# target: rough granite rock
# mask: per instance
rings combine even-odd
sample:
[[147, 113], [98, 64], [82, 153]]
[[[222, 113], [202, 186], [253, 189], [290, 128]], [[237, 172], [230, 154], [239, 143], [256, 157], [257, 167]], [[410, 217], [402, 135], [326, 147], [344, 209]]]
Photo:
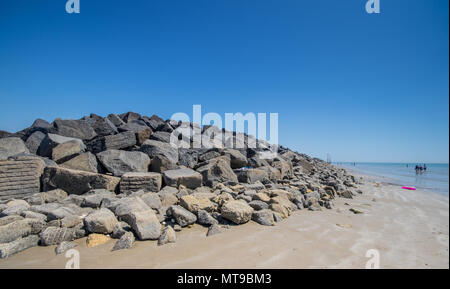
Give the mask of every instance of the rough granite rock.
[[184, 227], [192, 224], [196, 222], [197, 220], [197, 216], [180, 206], [176, 205], [171, 205], [168, 210], [168, 214], [172, 216], [181, 227]]
[[252, 184], [257, 182], [258, 181], [263, 182], [267, 180], [268, 176], [267, 172], [263, 169], [247, 169], [245, 170], [235, 170], [235, 172], [238, 178], [239, 182]]
[[1, 138], [0, 141], [0, 160], [5, 160], [9, 157], [23, 153], [29, 153], [29, 151], [24, 142], [20, 138], [16, 137], [10, 137], [6, 138]]
[[151, 163], [150, 167], [152, 171], [157, 172], [162, 172], [169, 169], [175, 169], [179, 157], [178, 152], [178, 148], [171, 146], [171, 144], [153, 140], [147, 140], [141, 145], [140, 151], [149, 155], [151, 159]]
[[79, 195], [94, 189], [105, 189], [111, 191], [115, 191], [120, 182], [120, 178], [106, 175], [77, 170], [73, 170], [59, 167], [46, 167], [42, 177], [44, 190], [50, 190], [58, 188], [62, 189], [69, 194], [75, 194]]
[[276, 223], [275, 222], [272, 211], [267, 209], [262, 209], [264, 210], [254, 211], [252, 215], [252, 220], [262, 225], [268, 226], [272, 226]]
[[242, 201], [230, 201], [225, 203], [224, 203], [221, 208], [221, 213], [222, 217], [231, 221], [235, 223], [236, 224], [242, 224], [247, 222], [251, 219], [253, 211], [254, 211], [252, 207], [249, 206], [246, 202]]
[[250, 207], [257, 211], [267, 209], [269, 208], [269, 205], [265, 202], [258, 200], [254, 200], [248, 203]]
[[52, 157], [52, 154], [53, 148], [59, 145], [69, 141], [75, 141], [79, 143], [84, 149], [85, 147], [83, 142], [81, 139], [62, 136], [56, 134], [48, 133], [44, 139], [42, 141], [39, 148], [38, 153], [40, 156], [47, 157]]
[[59, 165], [61, 166], [61, 167], [69, 169], [78, 170], [95, 173], [99, 173], [99, 165], [95, 156], [95, 155], [90, 152], [86, 152], [79, 155]]
[[180, 198], [180, 203], [182, 207], [195, 214], [200, 210], [204, 210], [210, 212], [214, 211], [216, 209], [217, 205], [212, 202], [207, 198], [203, 197], [197, 197], [193, 195], [186, 195]]
[[35, 131], [28, 137], [25, 143], [25, 144], [28, 149], [30, 153], [35, 154], [39, 154], [40, 145], [45, 138], [46, 136], [43, 132], [39, 131]]
[[115, 125], [110, 119], [106, 118], [102, 118], [98, 120], [93, 124], [93, 128], [97, 134], [97, 135], [102, 136], [113, 135], [118, 133], [117, 127]]
[[219, 234], [222, 232], [219, 225], [218, 224], [214, 224], [209, 227], [206, 235], [207, 237]]
[[118, 222], [118, 221], [114, 214], [110, 210], [105, 208], [100, 209], [95, 211], [91, 213], [85, 217], [84, 222], [86, 228], [88, 232], [93, 233], [109, 234], [113, 232], [114, 227]]
[[18, 253], [27, 249], [33, 247], [37, 246], [39, 242], [39, 236], [35, 235], [31, 235], [26, 237], [18, 239], [9, 243], [4, 244], [0, 244], [0, 259], [6, 258], [14, 254]]
[[125, 222], [129, 224], [137, 236], [139, 240], [154, 240], [158, 239], [161, 233], [161, 225], [154, 212], [152, 209], [145, 211], [135, 212], [131, 212], [121, 217]]
[[136, 134], [132, 131], [127, 131], [114, 135], [109, 135], [101, 137], [97, 137], [97, 138], [87, 143], [88, 150], [94, 153], [98, 153], [106, 150], [113, 149], [117, 149], [117, 150], [130, 148], [136, 145]]
[[178, 186], [182, 185], [190, 189], [194, 189], [202, 185], [202, 175], [199, 173], [189, 168], [180, 168], [182, 169], [168, 170], [164, 171], [163, 174], [164, 180], [166, 185], [178, 187]]
[[97, 156], [102, 165], [111, 173], [115, 176], [121, 176], [128, 172], [147, 172], [150, 162], [150, 158], [145, 154], [141, 152], [137, 151], [131, 151], [131, 152], [120, 150], [107, 150], [97, 154]]
[[225, 182], [234, 183], [239, 183], [236, 175], [233, 171], [230, 166], [228, 157], [221, 156], [200, 164], [198, 164], [196, 168], [197, 172], [201, 173], [203, 177], [203, 181], [204, 185], [209, 186], [213, 186], [217, 183], [227, 183]]
[[162, 207], [162, 203], [160, 198], [159, 195], [153, 192], [149, 192], [142, 195], [140, 197], [150, 208], [154, 209], [158, 209]]
[[84, 152], [85, 148], [84, 144], [79, 142], [76, 140], [72, 140], [58, 145], [52, 149], [52, 160], [59, 164], [63, 163], [69, 160], [83, 152]]
[[158, 192], [161, 188], [162, 182], [162, 178], [161, 174], [153, 172], [147, 172], [143, 173], [135, 172], [130, 172], [122, 175], [120, 182], [120, 192], [123, 193], [141, 190], [152, 192]]
[[198, 210], [197, 215], [197, 222], [202, 225], [209, 226], [213, 225], [218, 223], [218, 221], [210, 215], [207, 211], [203, 210]]
[[56, 130], [57, 134], [68, 137], [77, 138], [84, 140], [88, 140], [92, 139], [97, 135], [94, 129], [90, 126], [88, 122], [84, 120], [68, 120], [56, 119], [54, 122], [54, 126]]
[[174, 229], [170, 226], [169, 226], [165, 228], [164, 229], [161, 235], [158, 240], [158, 245], [161, 245], [159, 246], [169, 243], [175, 243], [176, 241], [176, 234]]
[[112, 251], [122, 250], [125, 249], [131, 249], [135, 241], [135, 238], [132, 232], [125, 232], [115, 244], [113, 248], [112, 247]]

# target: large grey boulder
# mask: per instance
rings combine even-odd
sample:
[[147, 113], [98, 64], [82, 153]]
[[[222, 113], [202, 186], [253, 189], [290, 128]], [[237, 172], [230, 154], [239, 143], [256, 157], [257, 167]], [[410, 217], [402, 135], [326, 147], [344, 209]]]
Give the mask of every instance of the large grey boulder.
[[169, 226], [165, 228], [164, 229], [161, 235], [158, 240], [158, 245], [163, 245], [169, 243], [175, 243], [176, 241], [176, 234], [174, 229], [170, 226]]
[[204, 185], [213, 186], [218, 183], [239, 183], [236, 175], [230, 167], [229, 158], [222, 156], [220, 157], [214, 158], [206, 162], [197, 165], [196, 171], [202, 174], [203, 180]]
[[156, 215], [153, 210], [150, 209], [146, 211], [135, 212], [131, 212], [121, 217], [123, 220], [130, 225], [137, 236], [140, 240], [154, 240], [158, 239], [161, 233], [161, 225]]
[[116, 127], [118, 127], [126, 123], [117, 115], [115, 114], [109, 114], [107, 117], [107, 119], [113, 123]]
[[241, 168], [247, 166], [247, 157], [243, 155], [240, 151], [233, 149], [225, 149], [223, 152], [224, 154], [229, 156], [230, 158], [230, 165], [232, 169], [236, 169]]
[[46, 136], [43, 132], [39, 131], [35, 131], [28, 137], [25, 143], [26, 147], [29, 149], [30, 153], [37, 154], [38, 154], [42, 141], [44, 140]]
[[61, 164], [60, 165], [60, 166], [68, 169], [79, 170], [88, 172], [97, 173], [100, 171], [100, 167], [97, 161], [97, 159], [95, 155], [90, 152], [86, 152], [79, 155]]
[[147, 172], [150, 162], [150, 158], [145, 154], [141, 152], [137, 151], [110, 150], [109, 150], [96, 154], [102, 165], [111, 173], [116, 176], [121, 176], [128, 172]]
[[38, 235], [31, 235], [26, 237], [18, 239], [9, 243], [4, 244], [0, 244], [0, 259], [6, 258], [12, 255], [20, 252], [32, 247], [34, 247], [38, 245], [40, 239]]
[[104, 189], [96, 189], [90, 191], [83, 195], [82, 194], [83, 200], [81, 204], [81, 207], [85, 207], [96, 208], [100, 207], [101, 204], [103, 199], [108, 198], [113, 198], [115, 197], [115, 193]]
[[207, 226], [210, 226], [218, 223], [218, 221], [210, 215], [207, 211], [203, 210], [198, 210], [197, 215], [198, 220], [197, 220], [199, 224]]
[[43, 184], [43, 188], [45, 191], [59, 188], [64, 190], [69, 194], [76, 194], [80, 195], [93, 189], [105, 189], [109, 191], [115, 191], [120, 182], [120, 178], [106, 175], [87, 172], [78, 170], [74, 170], [58, 167], [46, 167], [42, 176]]
[[97, 134], [98, 135], [100, 136], [113, 135], [118, 133], [118, 130], [114, 123], [108, 118], [102, 118], [98, 120], [93, 124], [93, 128]]
[[136, 134], [132, 131], [127, 131], [114, 135], [109, 135], [95, 138], [95, 139], [87, 143], [88, 150], [94, 153], [98, 153], [110, 149], [125, 149], [133, 147], [136, 143]]
[[2, 226], [0, 226], [0, 244], [3, 243], [8, 243], [13, 241], [22, 237], [26, 237], [32, 233], [32, 226], [28, 219], [21, 219]]
[[83, 152], [84, 152], [85, 148], [86, 148], [84, 144], [76, 140], [72, 140], [58, 145], [52, 149], [52, 160], [59, 164], [71, 159], [72, 158], [78, 155]]
[[54, 126], [58, 134], [63, 136], [81, 139], [84, 140], [88, 140], [92, 139], [97, 135], [95, 131], [86, 120], [68, 120], [56, 119], [54, 122]]
[[236, 224], [242, 224], [247, 222], [251, 219], [253, 211], [254, 211], [252, 207], [251, 207], [244, 201], [229, 201], [225, 203], [224, 203], [221, 208], [221, 213], [222, 217], [235, 223]]
[[198, 220], [197, 219], [196, 215], [195, 215], [184, 208], [180, 206], [176, 205], [171, 205], [168, 210], [168, 214], [172, 216], [181, 227], [184, 227], [194, 223]]
[[84, 222], [86, 228], [88, 232], [93, 233], [109, 234], [113, 232], [114, 227], [118, 222], [114, 214], [109, 210], [105, 208], [100, 209], [95, 211], [91, 213], [85, 217]]
[[52, 152], [54, 147], [58, 146], [60, 144], [70, 141], [75, 141], [79, 143], [84, 149], [85, 147], [83, 141], [80, 139], [62, 136], [56, 134], [48, 133], [44, 139], [42, 141], [39, 148], [38, 153], [40, 156], [47, 157], [52, 157]]
[[168, 170], [164, 171], [163, 174], [164, 180], [166, 185], [170, 186], [174, 186], [178, 187], [178, 186], [182, 185], [190, 189], [194, 189], [202, 185], [202, 175], [199, 173], [189, 168], [180, 168], [182, 169]]
[[273, 215], [273, 211], [272, 211], [268, 209], [262, 209], [264, 210], [254, 211], [252, 215], [252, 220], [262, 225], [269, 226], [273, 226], [275, 223]]
[[[150, 209], [145, 202], [143, 202], [141, 198], [134, 196], [136, 197], [128, 197], [115, 200], [108, 204], [105, 203], [105, 207], [106, 207], [114, 212], [117, 217], [119, 217], [119, 219], [123, 220], [123, 217], [133, 212], [137, 212], [146, 211], [150, 210]], [[104, 206], [103, 202], [101, 206]]]
[[0, 160], [5, 160], [9, 157], [23, 153], [29, 153], [29, 151], [24, 142], [20, 138], [16, 137], [10, 137], [6, 138], [1, 138], [0, 141]]
[[262, 169], [242, 169], [240, 170], [235, 170], [235, 172], [238, 178], [239, 182], [244, 183], [248, 183], [252, 184], [258, 182], [262, 182], [266, 180], [268, 180], [268, 175], [266, 170]]
[[161, 174], [153, 172], [130, 172], [122, 175], [120, 182], [120, 192], [124, 193], [137, 191], [142, 190], [152, 192], [158, 192], [161, 188], [162, 182], [162, 178]]
[[171, 146], [171, 144], [158, 141], [150, 140], [146, 140], [142, 145], [140, 150], [150, 156], [151, 160], [151, 170], [157, 172], [161, 172], [170, 169], [174, 169], [178, 161], [178, 148]]
[[158, 131], [156, 132], [155, 132], [150, 136], [150, 140], [153, 140], [162, 142], [166, 143], [170, 143], [171, 133], [168, 132]]
[[159, 195], [153, 192], [149, 192], [142, 195], [140, 197], [150, 208], [154, 209], [158, 209], [162, 207], [162, 203], [160, 198]]
[[115, 244], [113, 248], [112, 247], [112, 251], [122, 250], [124, 249], [128, 249], [132, 248], [133, 244], [134, 244], [135, 240], [134, 234], [131, 232], [125, 232]]

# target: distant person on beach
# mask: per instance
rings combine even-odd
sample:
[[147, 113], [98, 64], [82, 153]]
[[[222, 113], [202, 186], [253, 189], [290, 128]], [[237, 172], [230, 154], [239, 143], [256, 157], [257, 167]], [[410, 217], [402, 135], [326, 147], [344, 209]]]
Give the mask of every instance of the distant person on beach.
[[420, 173], [419, 172], [419, 167], [417, 164], [415, 167], [416, 174]]
[[427, 169], [427, 167], [425, 163], [423, 166], [423, 170], [426, 171]]

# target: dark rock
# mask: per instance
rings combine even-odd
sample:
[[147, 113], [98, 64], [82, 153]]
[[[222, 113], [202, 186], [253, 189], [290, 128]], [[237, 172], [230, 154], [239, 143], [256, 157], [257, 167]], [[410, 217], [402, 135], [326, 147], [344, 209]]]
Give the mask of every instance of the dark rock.
[[140, 150], [150, 156], [151, 160], [151, 170], [157, 172], [162, 172], [162, 171], [175, 168], [178, 161], [178, 149], [169, 145], [171, 144], [152, 140], [148, 140], [143, 143]]
[[88, 153], [83, 153], [59, 165], [61, 166], [61, 167], [69, 169], [78, 170], [95, 173], [97, 173], [101, 171], [100, 167], [94, 154], [87, 152]]
[[27, 139], [25, 144], [29, 151], [33, 154], [38, 154], [40, 146], [42, 142], [45, 138], [46, 136], [43, 132], [39, 131], [36, 131], [30, 135]]
[[118, 130], [114, 123], [112, 122], [107, 118], [103, 118], [98, 120], [94, 123], [93, 128], [97, 134], [97, 135], [102, 136], [113, 135], [118, 133]]
[[262, 225], [269, 226], [273, 226], [275, 223], [272, 211], [267, 209], [262, 209], [264, 210], [254, 211], [252, 215], [252, 220]]
[[112, 247], [112, 251], [127, 249], [133, 248], [132, 247], [135, 241], [135, 238], [132, 232], [125, 232], [115, 244], [113, 248]]
[[88, 140], [92, 139], [97, 135], [94, 129], [90, 126], [88, 122], [84, 120], [66, 120], [56, 119], [54, 122], [54, 126], [58, 134], [63, 136], [81, 139], [84, 140]]
[[0, 244], [0, 259], [6, 258], [14, 254], [18, 253], [27, 249], [38, 245], [39, 241], [39, 236], [35, 235], [31, 235], [23, 238], [20, 238], [16, 240], [9, 243], [4, 244]]
[[164, 180], [166, 185], [171, 186], [175, 186], [177, 187], [181, 185], [191, 189], [194, 189], [202, 185], [202, 175], [194, 170], [187, 168], [180, 168], [182, 169], [168, 170], [164, 171], [163, 174]]
[[86, 144], [90, 152], [97, 153], [110, 149], [126, 149], [132, 147], [136, 144], [136, 134], [132, 131], [127, 131], [114, 135], [110, 135], [97, 138]]
[[162, 183], [162, 179], [161, 174], [153, 172], [140, 173], [138, 172], [130, 172], [122, 175], [120, 182], [120, 192], [123, 193], [131, 192], [141, 190], [152, 192], [158, 192], [161, 188]]
[[175, 230], [171, 227], [169, 226], [165, 228], [164, 229], [161, 235], [158, 240], [158, 245], [163, 245], [169, 243], [175, 243], [176, 241], [176, 235]]
[[168, 214], [172, 216], [180, 226], [184, 227], [194, 223], [197, 221], [197, 217], [195, 215], [184, 208], [180, 206], [176, 205], [171, 205], [168, 210]]

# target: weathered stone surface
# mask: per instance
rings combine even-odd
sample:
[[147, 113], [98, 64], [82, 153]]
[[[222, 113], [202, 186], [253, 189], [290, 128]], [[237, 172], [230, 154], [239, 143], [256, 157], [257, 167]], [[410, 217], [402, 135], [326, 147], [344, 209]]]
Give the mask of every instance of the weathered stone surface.
[[167, 186], [163, 188], [158, 194], [161, 200], [162, 205], [163, 207], [167, 207], [178, 203], [178, 199], [176, 195], [178, 192], [178, 190], [172, 187], [169, 187]]
[[162, 203], [160, 198], [158, 194], [152, 192], [146, 193], [139, 197], [151, 208], [154, 209], [158, 209], [162, 207]]
[[198, 165], [197, 171], [202, 174], [203, 179], [203, 183], [208, 186], [212, 186], [219, 182], [225, 182], [238, 183], [237, 177], [231, 168], [229, 162], [229, 158], [225, 157], [220, 157], [209, 160], [208, 162], [204, 163]]
[[22, 237], [26, 237], [32, 233], [32, 226], [30, 222], [30, 219], [23, 219], [21, 220], [17, 220], [5, 225], [1, 226], [0, 227], [0, 244], [3, 243], [8, 243], [13, 241]]
[[251, 207], [255, 210], [259, 210], [268, 209], [269, 207], [269, 205], [265, 202], [258, 200], [254, 200], [248, 203], [250, 207]]
[[150, 158], [145, 154], [141, 152], [137, 151], [110, 150], [109, 150], [105, 151], [97, 154], [98, 159], [107, 170], [116, 176], [121, 176], [128, 172], [147, 172], [150, 162]]
[[161, 233], [161, 225], [155, 214], [153, 210], [149, 209], [150, 210], [137, 212], [132, 212], [126, 215], [122, 216], [122, 219], [131, 226], [133, 230], [139, 239], [140, 240], [154, 240], [158, 239]]
[[96, 208], [100, 207], [101, 203], [104, 198], [113, 198], [115, 197], [115, 193], [107, 190], [101, 189], [96, 189], [90, 191], [83, 195], [83, 200], [81, 204], [81, 207], [85, 207]]
[[14, 160], [6, 160], [0, 161], [0, 200], [14, 198], [24, 198], [40, 191], [40, 179], [45, 163], [39, 157], [21, 157]]
[[222, 232], [218, 224], [214, 224], [209, 227], [206, 235], [207, 237], [219, 234]]
[[207, 226], [210, 226], [218, 223], [218, 221], [210, 215], [207, 211], [203, 210], [198, 210], [197, 215], [197, 220], [199, 224]]
[[52, 152], [53, 148], [59, 145], [69, 141], [74, 141], [78, 142], [82, 148], [84, 145], [81, 139], [73, 138], [50, 133], [48, 133], [44, 139], [43, 139], [39, 148], [38, 153], [40, 156], [47, 157], [52, 157]]
[[75, 170], [79, 170], [88, 172], [97, 173], [99, 172], [99, 165], [96, 158], [94, 154], [87, 152], [88, 153], [83, 153], [61, 164], [60, 166], [66, 168]]
[[120, 181], [120, 178], [77, 170], [73, 170], [59, 167], [46, 167], [42, 176], [43, 182], [43, 188], [45, 191], [59, 188], [64, 190], [69, 194], [76, 194], [80, 195], [93, 189], [105, 189], [111, 191], [115, 191]]
[[[110, 204], [105, 206], [109, 209], [114, 212], [117, 217], [122, 220], [127, 215], [133, 212], [138, 212], [147, 211], [151, 209], [138, 197], [134, 196], [135, 197], [128, 197], [120, 199], [114, 201]], [[103, 207], [103, 202], [102, 205]]]
[[198, 220], [197, 219], [196, 215], [195, 215], [184, 208], [180, 206], [176, 205], [171, 205], [168, 210], [168, 214], [172, 216], [180, 226], [184, 227], [194, 223]]
[[166, 143], [170, 143], [171, 133], [167, 132], [160, 131], [156, 131], [150, 136], [150, 140], [153, 140], [162, 142]]
[[94, 123], [93, 128], [97, 134], [97, 135], [102, 136], [113, 135], [118, 133], [117, 127], [115, 125], [110, 119], [106, 118], [103, 118], [98, 120]]
[[122, 124], [126, 124], [125, 123], [118, 115], [114, 114], [109, 114], [107, 117], [109, 121], [110, 121], [117, 127], [121, 126]]
[[93, 233], [94, 234], [90, 234], [86, 240], [86, 246], [89, 248], [95, 247], [106, 243], [111, 239], [109, 236], [101, 234]]
[[238, 169], [247, 166], [247, 157], [237, 150], [233, 149], [225, 149], [223, 153], [226, 155], [228, 155], [230, 158], [230, 165], [232, 169]]
[[0, 141], [0, 160], [5, 160], [9, 157], [23, 153], [29, 153], [29, 151], [24, 142], [20, 138], [16, 137], [10, 137], [6, 138], [1, 138]]
[[189, 168], [180, 168], [182, 169], [169, 170], [163, 171], [163, 175], [166, 185], [171, 186], [175, 186], [177, 187], [181, 185], [185, 186], [187, 188], [194, 189], [202, 185], [202, 175], [199, 173]]
[[238, 178], [239, 182], [252, 184], [258, 182], [263, 182], [269, 179], [268, 175], [266, 170], [262, 169], [248, 169], [244, 170], [241, 170], [235, 171]]
[[109, 234], [113, 232], [114, 227], [118, 222], [115, 216], [110, 210], [105, 208], [100, 209], [95, 211], [91, 213], [85, 217], [84, 222], [86, 228], [88, 232], [93, 233]]
[[114, 227], [113, 232], [111, 236], [116, 239], [120, 239], [125, 233], [133, 231], [132, 230], [132, 228], [125, 222], [121, 221], [117, 223], [116, 224]]
[[109, 135], [97, 138], [91, 141], [87, 144], [88, 150], [94, 153], [98, 153], [110, 149], [118, 149], [116, 150], [124, 149], [132, 147], [136, 144], [136, 137], [134, 131], [127, 131], [114, 135]]
[[74, 248], [78, 245], [72, 242], [66, 241], [64, 241], [57, 245], [57, 247], [55, 249], [55, 253], [58, 255], [63, 253], [70, 249]]
[[[22, 216], [16, 215], [9, 215], [11, 216], [7, 216], [0, 218], [0, 227], [14, 222], [19, 220], [23, 220], [24, 218]], [[1, 232], [1, 228], [0, 230]]]
[[22, 217], [30, 219], [36, 219], [40, 220], [45, 221], [47, 220], [47, 216], [43, 214], [38, 213], [31, 211], [23, 211], [21, 214]]
[[70, 140], [72, 141], [65, 142], [54, 147], [52, 151], [52, 160], [53, 160], [59, 164], [71, 159], [72, 158], [78, 155], [83, 152], [84, 152], [85, 148], [84, 144], [79, 142], [76, 140]]
[[36, 131], [30, 135], [27, 139], [25, 143], [26, 146], [30, 152], [30, 153], [37, 154], [38, 154], [40, 146], [42, 142], [45, 138], [46, 136], [43, 132], [39, 131]]
[[174, 169], [178, 161], [178, 150], [176, 147], [172, 147], [169, 143], [166, 143], [158, 141], [150, 140], [146, 140], [142, 145], [140, 150], [150, 156], [151, 160], [151, 163], [150, 167], [152, 171], [158, 172], [162, 172], [169, 169]]
[[56, 189], [50, 191], [42, 192], [41, 195], [44, 202], [45, 203], [49, 203], [56, 202], [60, 201], [64, 199], [68, 196], [66, 192], [64, 190], [60, 189]]
[[122, 250], [125, 249], [131, 249], [135, 241], [135, 238], [132, 232], [125, 232], [115, 244], [113, 248], [112, 247], [112, 251]]
[[130, 172], [122, 175], [120, 182], [120, 192], [129, 192], [141, 190], [152, 192], [158, 192], [161, 188], [162, 182], [162, 178], [161, 174], [152, 172], [141, 173], [137, 172]]
[[75, 239], [76, 237], [76, 233], [74, 229], [70, 228], [48, 227], [40, 233], [40, 243], [45, 246], [54, 245], [56, 245], [64, 241], [71, 241]]
[[262, 225], [269, 226], [273, 226], [275, 223], [273, 216], [273, 212], [272, 211], [267, 209], [262, 209], [264, 210], [254, 211], [252, 215], [252, 220]]
[[253, 208], [249, 206], [246, 202], [240, 201], [231, 201], [224, 203], [221, 208], [221, 213], [222, 217], [231, 221], [235, 223], [236, 224], [242, 224], [248, 222], [251, 218], [253, 212]]
[[39, 236], [35, 235], [31, 235], [23, 238], [20, 238], [16, 240], [9, 243], [4, 244], [0, 244], [0, 259], [6, 258], [14, 254], [18, 253], [27, 249], [38, 245], [39, 241]]
[[169, 243], [175, 243], [176, 241], [176, 235], [175, 230], [171, 227], [169, 226], [165, 228], [164, 229], [161, 235], [158, 240], [158, 245], [163, 245]]
[[193, 150], [185, 148], [179, 148], [179, 164], [190, 168], [194, 168], [197, 164], [198, 160], [198, 154], [199, 154], [198, 150]]
[[193, 195], [186, 195], [182, 197], [181, 196], [180, 202], [181, 206], [193, 213], [195, 214], [200, 210], [204, 210], [210, 212], [214, 211], [217, 206], [207, 198], [201, 197], [197, 197]]
[[90, 126], [88, 122], [84, 120], [66, 120], [56, 119], [54, 122], [54, 126], [58, 134], [63, 136], [82, 139], [83, 140], [88, 140], [92, 139], [97, 135], [94, 129]]

